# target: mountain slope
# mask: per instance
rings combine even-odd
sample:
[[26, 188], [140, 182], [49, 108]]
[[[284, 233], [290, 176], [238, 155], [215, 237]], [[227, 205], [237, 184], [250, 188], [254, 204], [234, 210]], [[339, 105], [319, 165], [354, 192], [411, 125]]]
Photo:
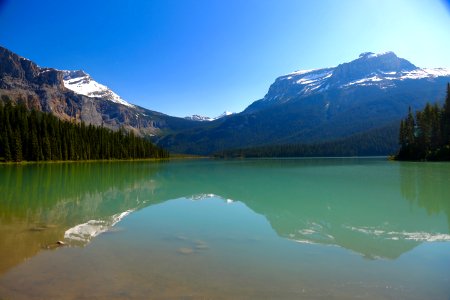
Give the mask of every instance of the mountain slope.
[[398, 148], [398, 141], [399, 123], [393, 123], [393, 124], [360, 133], [355, 134], [349, 137], [317, 143], [301, 144], [280, 144], [247, 148], [233, 149], [223, 151], [215, 154], [216, 157], [229, 157], [233, 158], [238, 157], [240, 158], [245, 157], [341, 157], [364, 156], [379, 156], [396, 153]]
[[135, 107], [133, 105], [122, 99], [122, 98], [107, 87], [94, 81], [88, 74], [81, 70], [75, 71], [63, 71], [64, 86], [78, 94], [90, 97], [96, 97], [101, 98], [130, 107]]
[[[450, 69], [422, 69], [390, 52], [378, 54], [367, 52], [350, 62], [341, 64], [336, 67], [311, 70], [297, 71], [277, 78], [263, 99], [254, 102], [241, 113], [222, 116], [214, 119], [198, 117], [187, 118], [177, 118], [143, 108], [126, 101], [107, 87], [97, 82], [84, 71], [63, 71], [50, 68], [42, 68], [30, 61], [0, 46], [0, 100], [10, 100], [23, 103], [29, 108], [52, 113], [62, 119], [102, 126], [115, 130], [122, 128], [133, 131], [142, 136], [153, 136], [159, 145], [174, 152], [198, 154], [210, 154], [230, 149], [277, 145], [319, 143], [346, 139], [356, 135], [360, 141], [362, 136], [368, 136], [367, 132], [381, 132], [404, 117], [409, 107], [420, 110], [427, 101], [438, 102], [444, 100], [445, 86], [450, 80]], [[394, 145], [397, 141], [391, 140], [386, 144]], [[354, 153], [361, 153], [357, 148]], [[386, 134], [392, 139], [392, 134]]]
[[144, 136], [154, 136], [197, 126], [196, 122], [170, 116], [131, 104], [123, 99], [108, 88], [92, 79], [89, 75], [82, 71], [63, 71], [50, 68], [42, 68], [31, 61], [16, 54], [0, 46], [0, 96], [3, 101], [8, 99], [14, 102], [21, 102], [29, 108], [51, 113], [64, 120], [82, 121], [86, 123], [105, 127], [116, 130], [122, 127]]
[[392, 51], [380, 54], [364, 53], [356, 60], [331, 68], [295, 72], [277, 78], [264, 98], [253, 103], [242, 112], [222, 120], [210, 122], [208, 126], [183, 131], [162, 138], [158, 143], [174, 151], [206, 154], [236, 148], [281, 144], [324, 142], [349, 137], [353, 135], [376, 129], [385, 127], [403, 118], [410, 106], [414, 109], [422, 108], [427, 101], [434, 102], [443, 101], [446, 83], [450, 80], [450, 69], [421, 69], [404, 59], [397, 57]]

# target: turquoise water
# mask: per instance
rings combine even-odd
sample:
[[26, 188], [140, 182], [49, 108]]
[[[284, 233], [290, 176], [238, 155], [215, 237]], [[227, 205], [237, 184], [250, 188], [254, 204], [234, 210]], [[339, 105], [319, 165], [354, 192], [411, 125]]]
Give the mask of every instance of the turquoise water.
[[[450, 299], [450, 236], [449, 232], [450, 204], [450, 165], [443, 163], [402, 163], [376, 159], [342, 159], [196, 160], [175, 161], [154, 163], [142, 162], [28, 165], [24, 166], [0, 166], [0, 299], [40, 299], [207, 298], [274, 299]], [[57, 245], [56, 241], [63, 241], [65, 245]]]

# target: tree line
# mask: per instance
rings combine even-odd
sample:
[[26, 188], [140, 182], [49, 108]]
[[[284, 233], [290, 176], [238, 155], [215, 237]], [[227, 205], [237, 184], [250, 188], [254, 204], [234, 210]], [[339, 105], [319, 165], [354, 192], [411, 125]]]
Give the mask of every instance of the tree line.
[[123, 129], [113, 131], [107, 128], [61, 120], [48, 113], [39, 112], [34, 110], [30, 111], [24, 106], [20, 104], [14, 106], [7, 97], [3, 96], [0, 102], [0, 160], [8, 162], [33, 161], [68, 160], [126, 159], [151, 158], [167, 158], [170, 154], [149, 141]]
[[355, 156], [382, 156], [394, 153], [398, 150], [397, 139], [398, 125], [393, 123], [380, 128], [357, 134], [348, 137], [330, 141], [307, 144], [290, 144], [270, 145], [221, 151], [215, 154], [216, 157], [225, 158], [229, 158], [248, 157], [252, 158], [265, 157], [332, 157]]
[[450, 160], [450, 82], [447, 86], [447, 92], [445, 101], [442, 107], [438, 104], [433, 104], [427, 103], [425, 107], [422, 111], [417, 111], [414, 115], [410, 107], [407, 117], [400, 122], [400, 126], [399, 139], [400, 149], [396, 157], [399, 160]]

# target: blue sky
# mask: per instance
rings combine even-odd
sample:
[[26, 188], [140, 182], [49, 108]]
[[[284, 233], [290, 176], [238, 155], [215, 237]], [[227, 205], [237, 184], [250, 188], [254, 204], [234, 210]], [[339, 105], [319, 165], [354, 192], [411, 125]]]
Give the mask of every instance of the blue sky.
[[108, 86], [126, 100], [150, 109], [177, 116], [196, 114], [215, 116], [226, 110], [238, 112], [254, 101], [263, 97], [276, 77], [296, 70], [328, 67], [357, 58], [360, 53], [368, 51], [377, 52], [391, 51], [421, 67], [450, 67], [450, 6], [448, 0], [320, 0], [316, 1], [288, 0], [195, 0], [127, 1], [107, 0], [50, 1], [0, 0], [0, 45], [34, 61], [40, 65], [62, 69], [83, 69], [99, 82]]

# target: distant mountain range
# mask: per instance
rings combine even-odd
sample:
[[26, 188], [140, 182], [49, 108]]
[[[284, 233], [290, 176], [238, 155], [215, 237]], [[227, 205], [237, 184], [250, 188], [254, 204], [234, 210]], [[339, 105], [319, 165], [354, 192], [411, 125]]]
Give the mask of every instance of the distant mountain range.
[[319, 143], [337, 141], [346, 143], [358, 137], [358, 144], [364, 139], [370, 139], [370, 131], [382, 136], [384, 131], [389, 132], [389, 147], [382, 147], [384, 153], [396, 148], [397, 142], [392, 134], [393, 128], [397, 129], [399, 120], [405, 116], [409, 106], [420, 110], [426, 102], [443, 102], [446, 84], [450, 81], [450, 70], [441, 68], [431, 69], [420, 68], [390, 52], [376, 54], [368, 52], [362, 54], [355, 60], [331, 68], [297, 71], [277, 78], [263, 99], [253, 102], [241, 113], [231, 114], [227, 113], [215, 118], [204, 117], [197, 115], [184, 118], [178, 118], [137, 106], [123, 99], [106, 86], [97, 82], [83, 71], [66, 71], [42, 67], [0, 46], [0, 97], [25, 104], [29, 108], [53, 113], [61, 119], [78, 121], [114, 129], [125, 128], [143, 136], [149, 136], [161, 146], [174, 152], [198, 154], [209, 154], [235, 148], [258, 147], [270, 145]]
[[195, 121], [202, 121], [200, 122], [207, 121], [212, 121], [234, 114], [234, 113], [227, 111], [225, 111], [220, 115], [214, 118], [209, 117], [205, 116], [198, 115], [186, 116], [185, 119]]

